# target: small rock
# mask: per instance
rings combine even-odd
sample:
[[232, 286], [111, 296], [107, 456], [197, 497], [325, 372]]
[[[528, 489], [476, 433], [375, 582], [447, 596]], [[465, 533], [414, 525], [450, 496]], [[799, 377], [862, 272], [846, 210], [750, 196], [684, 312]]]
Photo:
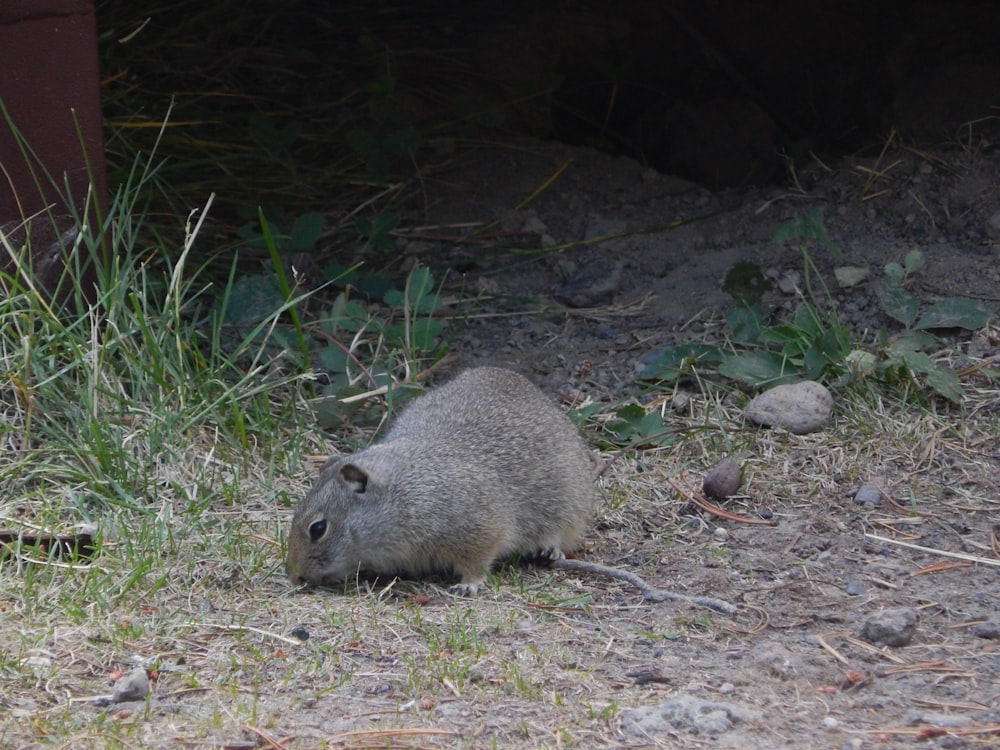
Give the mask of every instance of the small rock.
[[144, 667], [136, 667], [115, 682], [112, 698], [112, 703], [117, 703], [144, 700], [149, 693], [150, 687], [148, 674]]
[[854, 499], [855, 504], [866, 505], [872, 507], [879, 507], [882, 503], [882, 494], [879, 488], [873, 485], [862, 485], [855, 494]]
[[862, 266], [842, 266], [834, 269], [834, 274], [838, 283], [841, 288], [850, 288], [866, 280], [869, 274], [869, 268]]
[[976, 624], [970, 627], [969, 631], [973, 636], [985, 639], [1000, 639], [1000, 625], [992, 621], [989, 621]]
[[862, 623], [858, 631], [858, 637], [870, 643], [894, 647], [899, 647], [907, 645], [913, 637], [919, 618], [917, 610], [909, 607], [904, 607], [878, 611], [868, 616]]
[[741, 468], [734, 459], [728, 457], [719, 461], [715, 466], [706, 476], [703, 482], [703, 491], [706, 496], [714, 500], [724, 500], [738, 492], [741, 482]]
[[671, 410], [678, 413], [686, 410], [691, 400], [690, 394], [684, 391], [678, 391], [671, 400], [670, 405]]
[[781, 426], [796, 434], [803, 434], [815, 431], [823, 427], [829, 419], [832, 411], [833, 399], [829, 391], [821, 384], [814, 381], [805, 381], [795, 384], [779, 385], [756, 396], [745, 409], [745, 416], [749, 421], [766, 426]]
[[757, 720], [756, 713], [745, 708], [728, 702], [706, 701], [690, 695], [681, 695], [656, 705], [642, 706], [625, 713], [622, 720], [624, 728], [633, 735], [645, 738], [649, 738], [677, 731], [682, 731], [697, 735], [712, 736], [728, 732], [736, 723]]
[[796, 270], [790, 270], [781, 277], [777, 282], [778, 287], [781, 292], [788, 295], [794, 294], [801, 284], [801, 274]]
[[845, 587], [845, 592], [850, 596], [858, 596], [865, 593], [866, 588], [862, 582], [852, 580], [847, 583]]
[[912, 726], [924, 724], [940, 727], [958, 728], [968, 726], [972, 721], [966, 716], [933, 712], [922, 712], [915, 709], [906, 712], [903, 718], [903, 723]]

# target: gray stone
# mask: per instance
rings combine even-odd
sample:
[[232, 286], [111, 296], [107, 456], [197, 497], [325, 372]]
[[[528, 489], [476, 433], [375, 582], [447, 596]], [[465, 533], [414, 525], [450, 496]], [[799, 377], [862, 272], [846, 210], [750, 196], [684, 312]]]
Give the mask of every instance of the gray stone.
[[986, 621], [971, 626], [969, 631], [973, 636], [985, 639], [1000, 639], [1000, 626], [997, 622], [991, 621]]
[[842, 266], [834, 269], [834, 274], [838, 283], [841, 288], [849, 288], [857, 285], [867, 279], [869, 274], [869, 269], [865, 266]]
[[790, 270], [778, 280], [778, 288], [782, 293], [790, 295], [796, 293], [801, 283], [801, 274], [796, 270]]
[[882, 494], [879, 488], [873, 485], [862, 485], [855, 494], [854, 501], [856, 504], [877, 507], [882, 504]]
[[681, 695], [656, 705], [642, 706], [625, 713], [622, 719], [625, 730], [634, 735], [642, 737], [653, 737], [667, 733], [680, 731], [698, 735], [711, 736], [726, 733], [740, 722], [755, 721], [758, 717], [756, 712], [732, 703], [705, 700], [689, 695]]
[[859, 581], [851, 580], [853, 581], [848, 581], [845, 587], [845, 592], [851, 596], [858, 596], [864, 594], [866, 590], [865, 585]]
[[144, 700], [149, 693], [150, 687], [148, 675], [144, 667], [137, 667], [124, 675], [115, 682], [112, 698], [112, 703], [117, 703]]
[[894, 647], [905, 646], [910, 642], [914, 634], [920, 616], [915, 608], [904, 607], [879, 611], [868, 616], [862, 623], [858, 631], [858, 637], [873, 644]]
[[821, 384], [810, 380], [798, 383], [777, 386], [756, 396], [745, 409], [745, 417], [752, 422], [770, 427], [780, 426], [796, 434], [803, 434], [815, 431], [823, 427], [830, 419], [833, 403], [832, 394]]

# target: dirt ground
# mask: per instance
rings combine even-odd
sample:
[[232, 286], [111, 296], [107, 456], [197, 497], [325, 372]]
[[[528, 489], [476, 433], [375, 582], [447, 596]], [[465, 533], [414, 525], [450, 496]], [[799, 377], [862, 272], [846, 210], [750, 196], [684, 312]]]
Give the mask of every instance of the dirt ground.
[[[751, 426], [742, 416], [748, 394], [687, 383], [682, 391], [639, 389], [634, 376], [647, 359], [675, 341], [723, 341], [724, 275], [736, 261], [755, 261], [777, 283], [765, 301], [782, 309], [795, 306], [794, 273], [804, 269], [801, 249], [772, 239], [784, 220], [822, 206], [826, 230], [843, 257], [817, 245], [808, 251], [826, 279], [835, 265], [867, 266], [869, 280], [831, 293], [858, 341], [899, 328], [880, 313], [874, 292], [884, 264], [919, 248], [928, 266], [911, 287], [926, 302], [951, 294], [976, 297], [996, 309], [1000, 295], [1000, 153], [979, 142], [928, 152], [893, 147], [884, 156], [800, 169], [788, 186], [711, 193], [617, 157], [525, 139], [462, 152], [424, 182], [425, 207], [399, 248], [448, 279], [445, 287], [483, 295], [449, 346], [458, 366], [491, 363], [515, 368], [575, 406], [589, 399], [607, 407], [638, 396], [680, 438], [667, 447], [628, 452], [601, 479], [601, 504], [578, 557], [635, 572], [657, 588], [729, 602], [731, 614], [684, 601], [648, 603], [627, 583], [575, 572], [508, 565], [493, 573], [487, 592], [474, 600], [453, 597], [431, 582], [383, 582], [369, 592], [294, 591], [283, 574], [280, 550], [292, 510], [269, 490], [205, 512], [191, 538], [175, 538], [149, 591], [123, 586], [121, 604], [59, 626], [32, 652], [4, 656], [14, 675], [1, 698], [11, 711], [0, 740], [18, 747], [52, 747], [40, 726], [82, 747], [303, 748], [955, 748], [1000, 747], [1000, 389], [971, 369], [962, 405], [906, 402], [900, 391], [867, 400], [834, 387], [834, 417], [826, 429], [803, 436]], [[744, 465], [743, 494], [726, 501], [727, 511], [767, 523], [754, 525], [712, 516], [689, 502], [707, 470], [726, 455]], [[95, 697], [107, 692], [111, 665], [155, 664], [157, 676], [150, 700], [109, 706]], [[946, 336], [940, 357], [958, 369], [1000, 354], [995, 319], [982, 331]], [[861, 638], [867, 619], [893, 610], [909, 624], [898, 646]], [[305, 494], [315, 475], [274, 480], [291, 502]], [[862, 484], [882, 488], [873, 501], [855, 500]], [[562, 252], [524, 252], [573, 242]]]
[[[488, 654], [476, 665], [480, 682], [443, 692], [420, 724], [456, 732], [452, 738], [410, 738], [414, 746], [743, 747], [749, 748], [990, 747], [1000, 746], [1000, 606], [997, 525], [1000, 520], [1000, 390], [986, 380], [972, 383], [962, 408], [902, 406], [890, 400], [867, 409], [841, 402], [830, 429], [804, 437], [754, 428], [743, 423], [738, 399], [717, 398], [695, 388], [687, 407], [665, 417], [665, 425], [707, 426], [716, 433], [678, 451], [649, 452], [618, 463], [603, 481], [605, 504], [580, 556], [639, 572], [658, 587], [732, 601], [740, 610], [734, 617], [689, 605], [645, 603], [625, 585], [556, 573], [521, 572], [561, 603], [583, 594], [594, 598], [587, 606], [525, 604], [506, 570], [488, 604], [467, 605], [434, 598], [424, 615], [443, 622], [511, 606], [518, 619], [485, 635]], [[919, 248], [928, 264], [914, 288], [926, 303], [952, 294], [980, 299], [996, 309], [1000, 296], [1000, 154], [982, 142], [929, 151], [893, 147], [881, 156], [801, 169], [788, 186], [711, 193], [623, 159], [552, 143], [520, 141], [469, 151], [428, 182], [427, 228], [404, 243], [404, 250], [440, 271], [446, 265], [487, 298], [451, 347], [462, 364], [499, 364], [519, 369], [564, 398], [614, 401], [636, 393], [635, 374], [647, 357], [676, 341], [722, 338], [719, 314], [732, 303], [721, 289], [726, 271], [737, 261], [755, 261], [775, 283], [804, 268], [800, 248], [772, 239], [783, 220], [821, 206], [828, 235], [843, 255], [813, 244], [810, 257], [829, 280], [839, 312], [858, 340], [873, 341], [878, 331], [900, 329], [880, 312], [875, 290], [885, 264]], [[774, 526], [745, 525], [713, 518], [688, 505], [664, 478], [698, 489], [704, 472], [723, 455], [739, 455], [746, 469], [745, 497], [731, 510], [774, 519]], [[904, 606], [920, 613], [913, 640], [901, 647], [868, 644], [856, 637], [864, 619], [875, 612]], [[669, 700], [694, 701], [693, 715], [726, 715], [718, 729], [682, 719], [653, 730], [635, 718]], [[950, 360], [957, 367], [998, 355], [996, 321], [989, 330], [948, 339]], [[507, 678], [490, 674], [490, 664], [514, 659], [538, 686], [538, 700], [525, 703]], [[878, 484], [899, 504], [861, 505], [853, 499], [861, 484]], [[865, 266], [867, 281], [843, 290], [831, 279], [835, 266]], [[776, 288], [765, 301], [793, 309], [797, 292]], [[896, 545], [896, 541], [973, 557], [964, 560]], [[576, 242], [561, 254], [516, 252]], [[406, 642], [399, 643], [396, 658], [406, 659]], [[503, 688], [484, 697], [485, 685]]]

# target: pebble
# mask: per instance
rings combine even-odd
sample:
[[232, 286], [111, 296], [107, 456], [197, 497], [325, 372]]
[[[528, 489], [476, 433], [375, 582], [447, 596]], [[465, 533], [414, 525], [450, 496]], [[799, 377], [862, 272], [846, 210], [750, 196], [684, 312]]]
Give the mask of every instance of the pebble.
[[861, 505], [866, 505], [872, 507], [879, 507], [882, 503], [882, 494], [878, 487], [871, 485], [862, 485], [857, 491], [854, 497], [854, 503]]
[[985, 639], [1000, 639], [1000, 625], [996, 622], [992, 621], [988, 621], [975, 624], [970, 627], [969, 631], [973, 636]]
[[683, 694], [655, 705], [641, 706], [625, 713], [622, 718], [624, 729], [633, 735], [647, 739], [658, 736], [668, 736], [674, 732], [682, 732], [709, 737], [729, 732], [737, 723], [758, 721], [759, 717], [755, 712], [733, 703], [705, 700], [689, 695]]
[[719, 501], [724, 500], [738, 492], [741, 482], [741, 468], [735, 460], [727, 457], [720, 460], [706, 476], [703, 482], [703, 493], [709, 498]]
[[137, 667], [124, 675], [115, 682], [112, 698], [112, 703], [117, 703], [144, 700], [149, 693], [150, 689], [149, 678], [145, 667]]
[[790, 270], [778, 280], [777, 284], [780, 291], [787, 295], [795, 294], [801, 283], [801, 274], [796, 270]]
[[690, 394], [684, 391], [678, 391], [671, 400], [670, 405], [671, 410], [678, 413], [686, 410], [691, 400]]
[[867, 279], [869, 274], [869, 269], [865, 266], [842, 266], [834, 269], [834, 275], [838, 283], [841, 288], [849, 288], [857, 285]]
[[866, 590], [864, 584], [858, 581], [849, 581], [845, 587], [845, 592], [851, 596], [858, 596], [864, 594]]
[[813, 381], [804, 381], [799, 383], [779, 385], [756, 396], [745, 409], [745, 417], [752, 422], [770, 427], [781, 426], [796, 434], [803, 434], [819, 430], [829, 421], [832, 411], [833, 399], [828, 389], [820, 383]]
[[893, 647], [900, 647], [909, 644], [915, 632], [919, 617], [917, 610], [909, 607], [903, 607], [885, 610], [881, 610], [866, 617], [857, 631], [858, 636], [863, 640], [876, 645], [883, 645]]

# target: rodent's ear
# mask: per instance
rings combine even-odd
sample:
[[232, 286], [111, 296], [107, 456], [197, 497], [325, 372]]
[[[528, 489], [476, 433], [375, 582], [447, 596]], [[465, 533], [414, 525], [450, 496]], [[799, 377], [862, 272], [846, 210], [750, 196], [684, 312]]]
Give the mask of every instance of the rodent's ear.
[[360, 494], [365, 492], [369, 478], [368, 474], [355, 464], [345, 464], [340, 471], [341, 476], [353, 492]]

